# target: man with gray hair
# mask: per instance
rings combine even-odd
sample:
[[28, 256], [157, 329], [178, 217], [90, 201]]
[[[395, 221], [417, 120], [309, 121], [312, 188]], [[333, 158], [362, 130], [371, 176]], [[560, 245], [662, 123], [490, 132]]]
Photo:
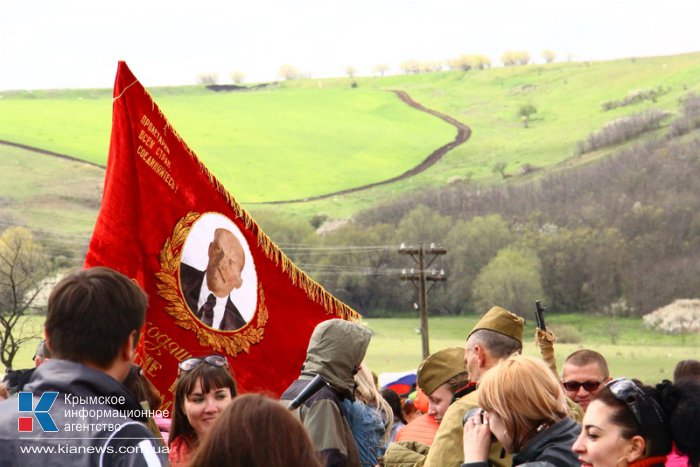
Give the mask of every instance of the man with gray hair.
[[[474, 327], [467, 338], [464, 359], [470, 381], [478, 383], [482, 376], [502, 360], [521, 352], [524, 320], [520, 317], [498, 306], [493, 306]], [[425, 461], [425, 466], [437, 467], [462, 465], [463, 460], [463, 428], [462, 421], [465, 415], [470, 409], [478, 407], [478, 398], [479, 390], [474, 391], [451, 404], [444, 417]], [[503, 447], [499, 442], [492, 442], [489, 457], [490, 465], [508, 467], [512, 466], [512, 455], [503, 455]]]

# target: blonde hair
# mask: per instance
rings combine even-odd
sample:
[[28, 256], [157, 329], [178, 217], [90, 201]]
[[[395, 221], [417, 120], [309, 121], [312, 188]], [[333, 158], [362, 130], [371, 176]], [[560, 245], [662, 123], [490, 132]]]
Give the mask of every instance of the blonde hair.
[[567, 417], [565, 397], [560, 383], [543, 361], [531, 357], [521, 356], [513, 356], [501, 362], [490, 370], [482, 377], [479, 387], [479, 406], [489, 412], [495, 412], [502, 420], [513, 441], [513, 452], [517, 452], [538, 430], [541, 425], [548, 426]]
[[382, 414], [384, 420], [385, 430], [384, 439], [388, 440], [391, 434], [391, 428], [393, 424], [393, 410], [387, 401], [380, 394], [371, 372], [363, 362], [360, 367], [354, 378], [356, 385], [355, 393], [356, 399], [368, 405], [376, 407]]

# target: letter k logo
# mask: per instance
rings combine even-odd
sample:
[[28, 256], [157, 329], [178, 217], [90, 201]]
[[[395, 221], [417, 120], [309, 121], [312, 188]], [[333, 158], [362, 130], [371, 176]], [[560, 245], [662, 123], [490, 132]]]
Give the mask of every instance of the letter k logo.
[[[43, 432], [57, 432], [59, 431], [54, 421], [48, 412], [53, 405], [59, 392], [51, 391], [43, 393], [35, 407], [33, 407], [33, 393], [29, 392], [19, 392], [18, 404], [19, 412], [31, 412], [37, 420]], [[18, 422], [18, 432], [29, 432], [33, 431], [33, 417], [19, 417]]]

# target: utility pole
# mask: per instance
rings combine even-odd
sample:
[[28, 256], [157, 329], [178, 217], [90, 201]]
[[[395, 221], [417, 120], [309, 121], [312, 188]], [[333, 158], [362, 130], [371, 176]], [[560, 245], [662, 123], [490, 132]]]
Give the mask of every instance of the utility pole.
[[[444, 270], [428, 269], [439, 255], [445, 255], [447, 251], [445, 248], [437, 247], [432, 242], [428, 248], [423, 246], [415, 247], [407, 247], [402, 243], [399, 249], [399, 254], [410, 255], [418, 265], [418, 270], [412, 268], [408, 271], [404, 269], [401, 275], [401, 280], [410, 281], [419, 290], [419, 305], [420, 315], [423, 359], [427, 358], [430, 354], [429, 349], [428, 318], [428, 309], [427, 298], [428, 294], [432, 289], [436, 282], [446, 280], [446, 278]], [[432, 255], [433, 257], [426, 266], [425, 264], [425, 255]], [[426, 288], [426, 282], [433, 282], [429, 289]]]

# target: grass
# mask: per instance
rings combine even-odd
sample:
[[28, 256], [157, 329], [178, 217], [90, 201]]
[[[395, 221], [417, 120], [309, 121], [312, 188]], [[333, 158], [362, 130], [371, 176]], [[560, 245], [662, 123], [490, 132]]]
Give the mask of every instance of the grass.
[[[602, 353], [607, 358], [612, 376], [624, 376], [637, 378], [648, 383], [655, 383], [665, 378], [672, 379], [673, 369], [678, 361], [690, 358], [700, 359], [700, 335], [677, 336], [664, 334], [645, 329], [640, 319], [618, 319], [577, 315], [548, 316], [549, 325], [571, 325], [580, 330], [583, 338], [579, 344], [555, 344], [555, 353], [559, 370], [561, 370], [564, 358], [572, 352], [581, 348], [591, 348]], [[366, 359], [368, 366], [377, 373], [393, 371], [407, 371], [415, 369], [422, 359], [421, 335], [415, 331], [420, 326], [417, 318], [386, 318], [365, 320], [368, 327], [374, 331]], [[460, 316], [456, 317], [431, 317], [429, 324], [430, 351], [434, 352], [447, 347], [463, 347], [468, 333], [478, 320], [477, 316]], [[539, 351], [534, 342], [534, 325], [528, 322], [524, 334], [524, 355], [539, 356]], [[618, 331], [616, 344], [611, 344], [611, 327]]]
[[[239, 200], [256, 202], [309, 197], [383, 180], [401, 173], [423, 160], [432, 150], [454, 138], [454, 128], [436, 118], [409, 108], [392, 93], [371, 88], [363, 89], [338, 88], [314, 89], [275, 88], [271, 90], [245, 93], [216, 93], [190, 90], [182, 95], [154, 93], [154, 97], [173, 125], [213, 173], [217, 175]], [[107, 155], [111, 114], [111, 99], [100, 97], [86, 99], [41, 97], [0, 99], [0, 138], [63, 153], [104, 165]]]
[[[641, 319], [621, 319], [575, 315], [548, 316], [548, 324], [576, 326], [584, 337], [579, 344], [555, 344], [555, 353], [560, 371], [564, 358], [573, 351], [582, 348], [591, 348], [602, 353], [607, 358], [612, 376], [624, 376], [637, 378], [649, 384], [672, 378], [673, 369], [678, 361], [691, 358], [700, 359], [700, 335], [696, 334], [684, 336], [663, 334], [645, 328]], [[417, 318], [386, 318], [365, 320], [365, 324], [374, 332], [366, 358], [367, 365], [377, 373], [415, 370], [422, 359], [421, 339], [416, 330], [420, 325]], [[459, 316], [455, 317], [431, 317], [429, 324], [430, 348], [431, 352], [450, 347], [463, 347], [467, 334], [478, 320], [477, 316]], [[15, 360], [14, 368], [27, 368], [33, 366], [32, 357], [39, 338], [43, 317], [34, 316], [30, 318], [37, 331], [37, 339], [24, 345]], [[528, 322], [524, 334], [524, 355], [539, 356], [539, 352], [534, 343], [534, 325]], [[609, 330], [614, 327], [618, 332], [616, 344], [612, 344]], [[0, 371], [5, 369], [0, 364]]]
[[[283, 215], [310, 217], [323, 212], [331, 217], [349, 217], [362, 208], [417, 190], [443, 185], [458, 176], [484, 183], [504, 183], [492, 169], [497, 162], [508, 163], [506, 172], [514, 175], [522, 164], [553, 168], [583, 163], [610, 153], [606, 149], [582, 158], [573, 157], [577, 142], [615, 118], [656, 106], [676, 113], [678, 99], [690, 91], [700, 92], [700, 53], [671, 56], [589, 63], [555, 63], [463, 72], [456, 71], [377, 78], [357, 78], [360, 87], [351, 90], [348, 79], [301, 80], [255, 92], [215, 94], [197, 86], [150, 89], [151, 93], [180, 134], [237, 199], [250, 209], [275, 209]], [[6, 92], [0, 100], [0, 139], [34, 145], [104, 164], [107, 152], [111, 99], [108, 90]], [[454, 137], [454, 129], [437, 119], [407, 108], [389, 90], [404, 89], [418, 102], [459, 119], [473, 129], [472, 138], [426, 172], [402, 182], [336, 198], [272, 208], [255, 204], [262, 201], [302, 198], [375, 181], [399, 174]], [[624, 98], [630, 91], [660, 87], [671, 89], [655, 103], [647, 102], [603, 112], [600, 103]], [[538, 110], [527, 130], [516, 115], [520, 106], [532, 103]]]
[[19, 225], [27, 226], [52, 246], [57, 245], [64, 256], [80, 258], [84, 253], [94, 226], [101, 197], [104, 170], [82, 163], [39, 154], [16, 148], [0, 145], [0, 227]]

